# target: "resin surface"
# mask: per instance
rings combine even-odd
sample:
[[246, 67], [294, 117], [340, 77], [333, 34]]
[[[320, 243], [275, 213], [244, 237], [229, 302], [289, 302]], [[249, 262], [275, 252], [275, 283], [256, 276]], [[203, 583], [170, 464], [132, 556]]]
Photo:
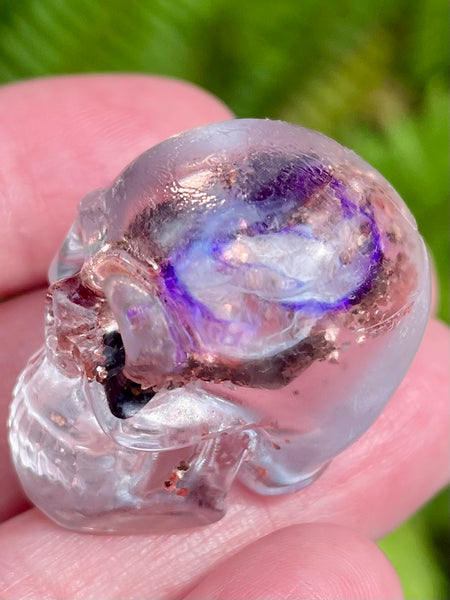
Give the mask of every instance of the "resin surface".
[[46, 345], [28, 364], [17, 384], [10, 419], [10, 442], [17, 471], [30, 499], [57, 522], [76, 530], [129, 532], [176, 529], [214, 522], [224, 514], [228, 489], [235, 478], [261, 495], [293, 492], [313, 481], [330, 459], [358, 438], [373, 422], [402, 379], [422, 337], [429, 309], [429, 273], [426, 251], [411, 214], [391, 186], [357, 155], [322, 135], [287, 123], [264, 120], [234, 120], [189, 131], [159, 144], [136, 159], [108, 188], [95, 191], [81, 200], [78, 215], [51, 267], [46, 314]]

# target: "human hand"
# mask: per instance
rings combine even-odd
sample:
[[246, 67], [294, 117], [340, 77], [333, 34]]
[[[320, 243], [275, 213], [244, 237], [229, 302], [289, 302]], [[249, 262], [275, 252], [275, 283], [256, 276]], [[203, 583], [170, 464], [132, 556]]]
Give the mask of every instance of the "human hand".
[[[393, 568], [371, 540], [386, 534], [417, 509], [446, 482], [448, 453], [448, 334], [445, 326], [432, 319], [418, 354], [404, 382], [378, 420], [358, 442], [335, 459], [325, 473], [312, 486], [296, 494], [274, 498], [257, 496], [235, 484], [224, 519], [208, 527], [183, 533], [128, 536], [83, 535], [69, 532], [52, 523], [24, 499], [11, 466], [4, 429], [0, 443], [0, 518], [0, 598], [284, 598], [401, 598], [401, 588]], [[78, 200], [90, 190], [108, 183], [133, 157], [172, 134], [205, 123], [230, 118], [227, 108], [206, 94], [184, 83], [155, 78], [134, 76], [96, 76], [38, 80], [0, 88], [0, 294], [6, 299], [0, 304], [2, 419], [5, 423], [13, 382], [32, 352], [42, 343], [44, 286], [47, 267], [74, 216]]]

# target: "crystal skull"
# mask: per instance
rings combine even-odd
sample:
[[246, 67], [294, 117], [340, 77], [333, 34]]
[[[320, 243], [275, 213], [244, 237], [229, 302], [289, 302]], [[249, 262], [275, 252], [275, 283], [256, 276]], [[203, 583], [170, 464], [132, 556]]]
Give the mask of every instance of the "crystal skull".
[[9, 422], [12, 454], [22, 485], [32, 501], [58, 523], [78, 531], [135, 532], [178, 529], [215, 522], [225, 514], [227, 493], [235, 478], [257, 493], [271, 495], [295, 491], [313, 482], [331, 458], [351, 444], [372, 424], [402, 379], [420, 342], [428, 316], [430, 289], [427, 254], [413, 218], [394, 188], [356, 154], [321, 134], [283, 122], [243, 119], [210, 125], [177, 135], [148, 150], [129, 165], [109, 187], [89, 193], [80, 203], [78, 215], [50, 269], [45, 321], [46, 345], [31, 360], [16, 384]]

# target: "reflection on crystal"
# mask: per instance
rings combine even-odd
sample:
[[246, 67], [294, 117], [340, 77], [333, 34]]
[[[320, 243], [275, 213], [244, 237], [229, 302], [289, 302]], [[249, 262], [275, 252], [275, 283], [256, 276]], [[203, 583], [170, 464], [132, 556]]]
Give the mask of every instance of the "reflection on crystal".
[[82, 531], [145, 531], [183, 528], [213, 522], [225, 513], [227, 491], [236, 477], [259, 494], [289, 493], [311, 483], [332, 457], [349, 445], [370, 426], [400, 382], [421, 339], [429, 307], [429, 270], [424, 246], [406, 206], [387, 182], [358, 156], [320, 134], [278, 121], [237, 120], [207, 126], [176, 136], [147, 151], [124, 170], [110, 187], [90, 193], [80, 202], [79, 214], [51, 267], [47, 307], [45, 348], [27, 366], [17, 384], [10, 419], [10, 441], [16, 467], [26, 492], [37, 505], [60, 524]]

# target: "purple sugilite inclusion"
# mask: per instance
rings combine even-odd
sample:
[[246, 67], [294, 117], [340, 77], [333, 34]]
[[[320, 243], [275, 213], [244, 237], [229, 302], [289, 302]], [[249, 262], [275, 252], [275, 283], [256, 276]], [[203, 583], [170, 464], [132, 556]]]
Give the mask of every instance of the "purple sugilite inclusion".
[[[163, 289], [168, 301], [176, 305], [188, 328], [200, 332], [201, 341], [195, 344], [196, 350], [213, 346], [219, 354], [227, 354], [227, 346], [239, 345], [250, 353], [256, 339], [265, 340], [260, 312], [276, 313], [277, 319], [285, 324], [295, 319], [318, 319], [328, 311], [338, 311], [358, 302], [361, 296], [369, 291], [382, 261], [380, 234], [370, 209], [358, 206], [346, 196], [345, 187], [319, 163], [286, 156], [277, 156], [277, 160], [266, 154], [262, 154], [238, 167], [233, 165], [235, 181], [231, 186], [214, 189], [215, 197], [223, 201], [220, 211], [211, 211], [199, 214], [197, 228], [186, 232], [179, 246], [172, 251], [160, 273]], [[345, 265], [338, 254], [350, 250], [354, 252], [355, 258]], [[285, 349], [281, 341], [273, 347], [272, 356]], [[337, 281], [334, 297], [330, 298], [328, 287], [333, 288], [333, 281]], [[363, 236], [365, 240], [355, 250], [355, 238]], [[210, 333], [214, 329], [215, 343], [211, 344]], [[289, 265], [290, 260], [299, 262], [296, 268]], [[352, 229], [352, 241], [344, 227]], [[220, 345], [219, 337], [230, 340]], [[329, 280], [325, 285], [320, 282], [324, 277]], [[228, 306], [229, 316], [222, 308]], [[288, 263], [283, 255], [289, 255]]]
[[261, 170], [268, 172], [271, 176], [274, 170], [276, 174], [267, 181], [256, 180], [254, 189], [249, 193], [248, 201], [253, 203], [276, 199], [280, 204], [292, 200], [296, 205], [305, 203], [318, 188], [323, 187], [333, 181], [331, 174], [321, 165], [316, 162], [310, 162], [300, 159], [289, 159], [289, 157], [276, 155], [275, 161], [272, 155], [263, 155], [253, 162], [253, 169], [257, 173]]
[[[342, 217], [347, 220], [351, 220], [359, 213], [367, 222], [369, 230], [370, 248], [366, 247], [365, 253], [370, 256], [370, 263], [365, 280], [349, 295], [332, 304], [323, 302], [283, 304], [296, 310], [315, 308], [320, 310], [339, 309], [358, 303], [362, 295], [370, 291], [372, 279], [376, 276], [382, 259], [382, 255], [380, 234], [373, 215], [368, 209], [364, 210], [348, 199], [346, 195], [345, 186], [329, 173], [326, 168], [318, 163], [310, 163], [298, 161], [289, 161], [287, 165], [282, 166], [274, 180], [267, 183], [254, 191], [249, 198], [249, 202], [261, 202], [272, 199], [274, 205], [274, 214], [277, 210], [277, 203], [281, 205], [288, 200], [293, 200], [295, 207], [305, 205], [311, 197], [321, 189], [327, 186], [333, 191], [339, 201], [339, 208], [342, 212]], [[285, 233], [295, 231], [302, 236], [308, 235], [305, 229], [299, 230], [292, 226], [279, 228], [277, 233]], [[270, 226], [264, 222], [256, 224], [253, 233], [265, 234], [270, 230]]]

